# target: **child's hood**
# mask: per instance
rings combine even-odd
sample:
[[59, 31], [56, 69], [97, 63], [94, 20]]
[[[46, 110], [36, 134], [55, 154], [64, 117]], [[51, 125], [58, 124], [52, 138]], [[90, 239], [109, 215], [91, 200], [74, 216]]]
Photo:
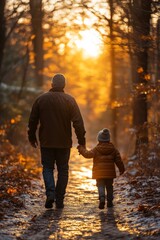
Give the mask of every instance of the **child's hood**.
[[115, 148], [113, 144], [111, 142], [108, 142], [104, 143], [100, 143], [96, 146], [96, 150], [100, 153], [104, 155], [106, 155], [111, 154], [115, 152]]

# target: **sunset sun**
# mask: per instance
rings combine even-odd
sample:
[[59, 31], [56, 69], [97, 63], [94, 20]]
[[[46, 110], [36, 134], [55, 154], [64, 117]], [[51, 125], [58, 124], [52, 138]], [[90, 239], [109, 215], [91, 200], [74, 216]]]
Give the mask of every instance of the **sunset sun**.
[[82, 31], [78, 34], [81, 36], [77, 39], [76, 39], [75, 43], [78, 49], [81, 49], [84, 53], [85, 56], [90, 57], [96, 57], [100, 54], [101, 50], [101, 39], [99, 34], [96, 30], [90, 29], [92, 30], [86, 30]]

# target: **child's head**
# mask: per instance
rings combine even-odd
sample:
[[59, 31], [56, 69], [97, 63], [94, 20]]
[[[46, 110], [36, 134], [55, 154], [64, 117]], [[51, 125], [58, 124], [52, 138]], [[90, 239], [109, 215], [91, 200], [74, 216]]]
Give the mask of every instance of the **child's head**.
[[109, 142], [110, 140], [110, 133], [109, 129], [105, 128], [100, 131], [99, 132], [97, 136], [98, 141], [101, 142]]

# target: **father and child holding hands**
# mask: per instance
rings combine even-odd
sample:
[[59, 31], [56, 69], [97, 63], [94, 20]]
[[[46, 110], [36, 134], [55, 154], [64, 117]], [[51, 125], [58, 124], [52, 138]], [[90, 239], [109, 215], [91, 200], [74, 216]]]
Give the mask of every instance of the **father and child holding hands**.
[[[85, 147], [85, 130], [83, 120], [78, 106], [75, 99], [71, 95], [64, 93], [64, 88], [66, 84], [66, 80], [63, 74], [58, 73], [53, 76], [51, 83], [51, 89], [47, 92], [39, 96], [35, 101], [32, 107], [28, 125], [28, 137], [30, 143], [35, 149], [38, 145], [36, 134], [38, 128], [41, 157], [41, 161], [43, 168], [43, 179], [45, 184], [46, 194], [45, 208], [52, 208], [55, 201], [56, 208], [64, 208], [64, 199], [68, 182], [70, 150], [72, 146], [72, 126], [73, 124], [78, 141], [78, 152], [86, 158], [93, 158], [93, 178], [96, 179], [96, 183], [98, 188], [99, 198], [99, 208], [103, 209], [105, 205], [105, 200], [107, 197], [107, 207], [113, 207], [113, 180], [116, 176], [115, 165], [119, 168], [120, 174], [124, 173], [125, 169], [119, 152], [111, 142], [110, 139], [110, 132], [106, 127], [99, 132], [97, 137], [98, 143], [92, 150], [87, 150]], [[55, 164], [58, 172], [58, 177], [55, 183], [54, 174]]]

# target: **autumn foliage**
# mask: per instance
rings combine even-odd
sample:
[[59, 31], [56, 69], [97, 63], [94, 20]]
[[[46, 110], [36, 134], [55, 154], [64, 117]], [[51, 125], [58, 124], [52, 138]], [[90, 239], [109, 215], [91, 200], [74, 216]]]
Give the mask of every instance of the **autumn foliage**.
[[[2, 212], [0, 212], [0, 216], [3, 216], [3, 211], [6, 207], [14, 206], [23, 207], [23, 198], [18, 197], [23, 194], [31, 191], [31, 183], [32, 179], [39, 178], [41, 169], [38, 165], [35, 159], [28, 155], [26, 156], [20, 148], [11, 144], [7, 137], [7, 132], [11, 129], [14, 124], [18, 124], [19, 120], [20, 120], [20, 116], [18, 116], [14, 119], [10, 119], [7, 124], [1, 125], [0, 131], [0, 144], [1, 148], [0, 155], [0, 205]], [[28, 150], [29, 152], [29, 147]]]

